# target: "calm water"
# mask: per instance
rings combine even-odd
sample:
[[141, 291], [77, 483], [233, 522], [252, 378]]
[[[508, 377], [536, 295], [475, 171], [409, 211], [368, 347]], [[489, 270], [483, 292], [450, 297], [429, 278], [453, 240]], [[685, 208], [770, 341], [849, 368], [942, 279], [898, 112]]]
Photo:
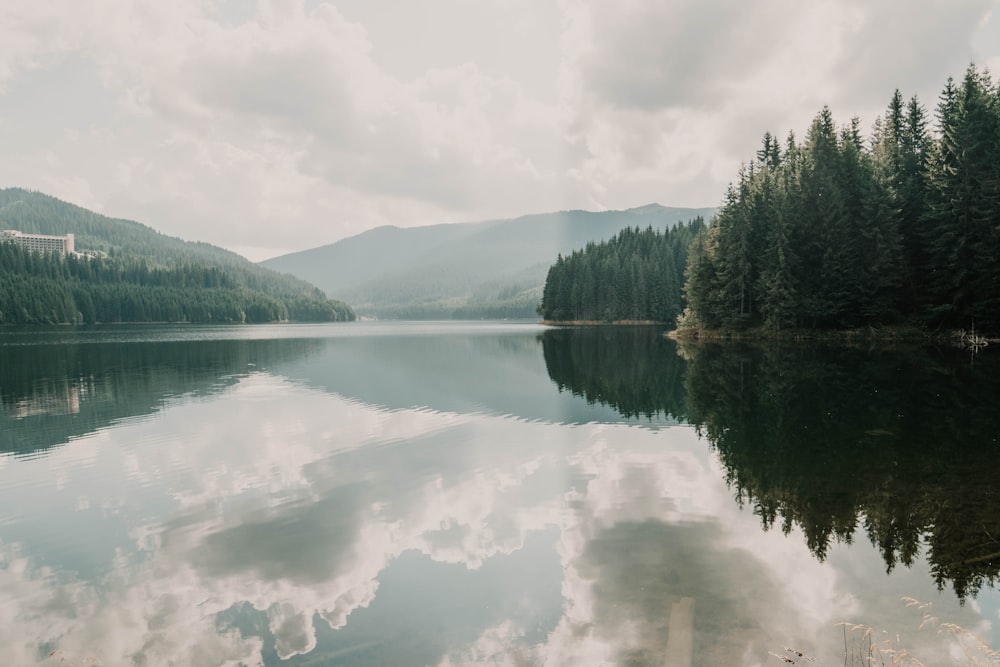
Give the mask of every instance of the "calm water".
[[650, 330], [549, 331], [531, 324], [354, 324], [329, 326], [182, 327], [0, 332], [0, 642], [3, 664], [198, 665], [778, 665], [786, 647], [797, 647], [829, 666], [853, 662], [861, 637], [845, 633], [839, 622], [872, 624], [930, 665], [950, 664], [959, 650], [900, 598], [933, 603], [933, 613], [997, 645], [1000, 597], [993, 588], [1000, 565], [1000, 370], [988, 351], [974, 358], [948, 351], [677, 346]]

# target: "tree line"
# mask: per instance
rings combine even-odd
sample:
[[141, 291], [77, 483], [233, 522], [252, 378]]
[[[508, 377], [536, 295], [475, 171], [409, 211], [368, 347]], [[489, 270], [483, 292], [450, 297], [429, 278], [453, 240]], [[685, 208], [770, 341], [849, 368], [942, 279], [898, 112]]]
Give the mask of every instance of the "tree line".
[[82, 257], [32, 252], [11, 243], [0, 243], [0, 324], [41, 324], [139, 322], [251, 323], [279, 321], [345, 321], [354, 319], [354, 313], [346, 304], [328, 299], [318, 289], [285, 280], [280, 276], [270, 284], [253, 273], [191, 261], [174, 266], [165, 266], [144, 258], [117, 253], [112, 257]]
[[907, 102], [897, 90], [868, 140], [863, 139], [857, 118], [838, 128], [828, 107], [818, 113], [801, 143], [792, 132], [783, 144], [768, 132], [754, 160], [742, 167], [711, 226], [691, 247], [684, 290], [689, 307], [680, 323], [696, 327], [845, 328], [908, 321], [933, 326], [998, 328], [1000, 321], [1000, 143], [1000, 94], [989, 73], [970, 66], [960, 83], [949, 79], [937, 103], [935, 134], [929, 131], [926, 111], [915, 96]]
[[685, 224], [679, 224], [667, 230], [626, 228], [610, 239], [599, 243], [593, 242], [565, 257], [559, 255], [555, 264], [550, 267], [546, 280], [539, 310], [543, 318], [550, 321], [619, 321], [623, 320], [673, 322], [682, 311], [681, 295], [688, 250], [695, 238], [706, 229], [703, 218], [698, 217]]

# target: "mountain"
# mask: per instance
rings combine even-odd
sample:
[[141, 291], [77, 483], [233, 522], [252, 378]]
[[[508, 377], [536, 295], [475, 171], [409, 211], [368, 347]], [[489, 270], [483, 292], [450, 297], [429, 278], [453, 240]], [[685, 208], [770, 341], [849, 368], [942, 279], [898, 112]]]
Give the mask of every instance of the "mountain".
[[709, 219], [715, 208], [674, 208], [651, 204], [637, 208], [602, 212], [572, 211], [527, 215], [513, 219], [404, 228], [389, 226], [376, 228], [326, 246], [293, 253], [261, 262], [266, 267], [294, 275], [350, 302], [360, 314], [383, 317], [428, 318], [534, 317], [548, 269], [558, 256], [611, 237], [625, 227], [664, 229], [700, 216]]
[[138, 222], [106, 217], [47, 195], [18, 188], [0, 189], [0, 230], [11, 229], [27, 234], [75, 235], [75, 248], [82, 256], [43, 255], [26, 250], [13, 243], [0, 243], [0, 324], [37, 324], [169, 321], [227, 322], [256, 322], [281, 320], [326, 321], [353, 319], [353, 311], [345, 304], [328, 298], [314, 286], [298, 278], [276, 272], [253, 263], [235, 253], [209, 244], [189, 242], [162, 234]]

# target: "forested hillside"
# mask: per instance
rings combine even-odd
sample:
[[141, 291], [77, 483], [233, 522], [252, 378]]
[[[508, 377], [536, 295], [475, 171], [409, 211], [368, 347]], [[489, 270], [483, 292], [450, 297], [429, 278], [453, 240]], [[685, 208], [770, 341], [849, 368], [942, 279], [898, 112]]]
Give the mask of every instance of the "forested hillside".
[[229, 251], [203, 243], [191, 243], [161, 234], [137, 222], [111, 219], [42, 194], [18, 189], [0, 190], [0, 228], [55, 235], [75, 234], [76, 251], [89, 255], [84, 257], [34, 254], [10, 243], [0, 244], [0, 324], [34, 324], [173, 321], [206, 322], [338, 321], [355, 318], [347, 304], [329, 299], [316, 288], [302, 280], [265, 269]]
[[693, 239], [705, 231], [704, 219], [699, 217], [664, 231], [652, 229], [626, 228], [606, 242], [588, 244], [584, 249], [575, 251], [567, 257], [558, 256], [556, 263], [549, 269], [544, 288], [542, 307], [543, 319], [551, 321], [643, 321], [674, 322], [682, 311], [682, 288], [688, 251]]
[[949, 79], [936, 106], [936, 132], [931, 134], [925, 109], [915, 97], [905, 103], [898, 90], [867, 141], [862, 137], [857, 118], [838, 128], [828, 107], [817, 114], [802, 143], [791, 133], [783, 145], [768, 133], [754, 161], [743, 167], [707, 233], [697, 240], [690, 255], [686, 288], [690, 309], [683, 323], [696, 327], [838, 328], [881, 325], [908, 319], [936, 327], [1000, 329], [1000, 164], [1000, 95], [989, 74], [970, 67], [959, 84]]
[[627, 227], [664, 229], [699, 215], [711, 215], [715, 209], [668, 208], [654, 204], [623, 211], [571, 211], [521, 216], [517, 219], [408, 228], [381, 227], [321, 248], [317, 248], [265, 261], [263, 265], [299, 276], [352, 303], [358, 313], [400, 318], [494, 318], [535, 317], [547, 270], [558, 253], [568, 254], [590, 242], [605, 240]]

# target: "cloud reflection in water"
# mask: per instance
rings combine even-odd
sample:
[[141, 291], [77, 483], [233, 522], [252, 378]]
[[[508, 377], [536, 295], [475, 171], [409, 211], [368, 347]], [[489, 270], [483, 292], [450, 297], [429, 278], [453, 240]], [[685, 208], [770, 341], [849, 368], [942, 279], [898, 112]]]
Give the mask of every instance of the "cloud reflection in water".
[[[793, 642], [818, 654], [837, 655], [837, 620], [896, 620], [899, 594], [934, 596], [923, 573], [904, 570], [885, 578], [875, 552], [834, 547], [826, 564], [813, 559], [800, 536], [761, 531], [757, 518], [735, 506], [718, 463], [690, 427], [641, 429], [621, 424], [564, 424], [419, 409], [381, 410], [264, 373], [248, 375], [223, 394], [171, 404], [153, 418], [94, 433], [40, 459], [8, 461], [4, 473], [20, 475], [36, 500], [10, 523], [6, 536], [73, 511], [81, 521], [72, 535], [52, 535], [47, 542], [3, 539], [0, 558], [0, 638], [13, 664], [33, 664], [54, 648], [77, 661], [92, 655], [103, 664], [294, 664], [307, 658], [340, 665], [405, 660], [421, 664], [655, 664], [670, 653], [672, 609], [687, 597], [693, 600], [692, 643], [696, 664], [762, 664], [771, 648]], [[48, 553], [72, 553], [87, 530], [109, 538], [105, 567], [78, 570]], [[971, 605], [952, 617], [972, 627], [985, 622]]]

